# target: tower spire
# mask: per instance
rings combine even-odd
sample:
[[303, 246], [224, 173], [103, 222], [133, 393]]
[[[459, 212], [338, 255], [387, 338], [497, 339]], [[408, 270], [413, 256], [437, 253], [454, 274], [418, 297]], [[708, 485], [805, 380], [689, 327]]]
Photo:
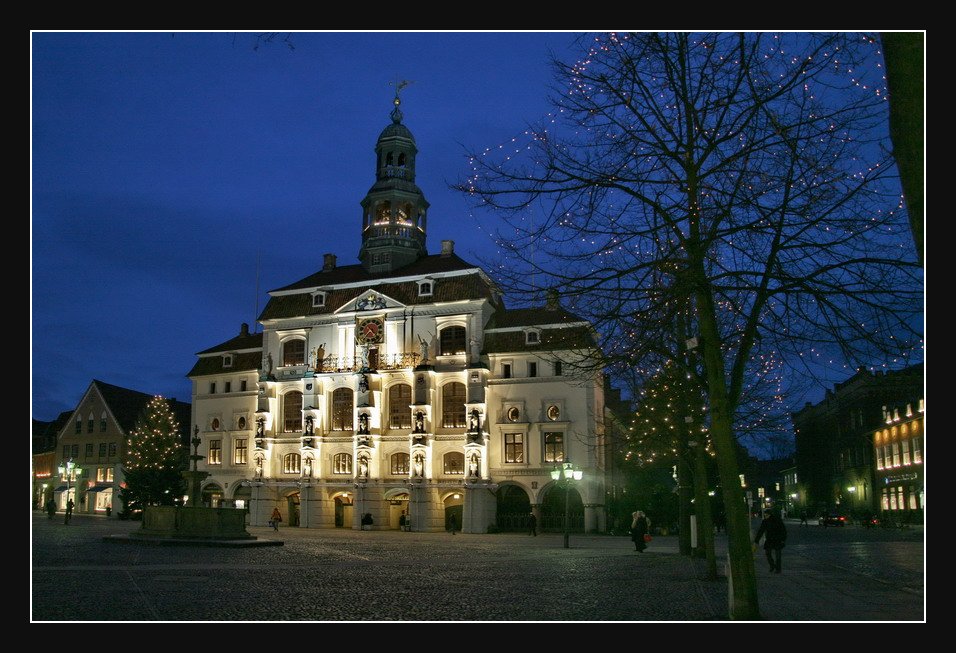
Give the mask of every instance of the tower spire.
[[358, 255], [365, 269], [372, 273], [390, 272], [413, 262], [427, 253], [425, 246], [426, 232], [426, 211], [429, 205], [422, 192], [415, 183], [415, 160], [417, 152], [414, 136], [402, 122], [400, 91], [413, 82], [402, 80], [390, 83], [395, 87], [394, 106], [390, 114], [391, 122], [381, 133], [376, 144], [376, 181], [362, 201], [362, 246]]

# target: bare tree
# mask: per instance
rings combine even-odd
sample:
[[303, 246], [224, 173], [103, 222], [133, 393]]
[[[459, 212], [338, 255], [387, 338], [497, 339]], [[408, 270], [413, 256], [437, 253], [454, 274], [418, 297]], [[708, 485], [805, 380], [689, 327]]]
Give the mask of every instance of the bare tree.
[[[540, 286], [552, 286], [601, 333], [605, 356], [593, 364], [617, 369], [660, 363], [662, 350], [686, 357], [704, 389], [727, 517], [733, 593], [729, 616], [735, 619], [759, 619], [748, 515], [738, 479], [735, 434], [737, 409], [765, 351], [813, 373], [809, 348], [829, 348], [852, 365], [906, 354], [919, 336], [922, 288], [920, 267], [898, 241], [907, 229], [898, 183], [885, 145], [887, 116], [881, 72], [868, 64], [874, 55], [872, 39], [852, 34], [605, 34], [583, 40], [581, 59], [569, 65], [556, 61], [555, 111], [545, 125], [531, 127], [510, 147], [471, 154], [473, 174], [458, 187], [506, 221], [498, 242], [513, 264], [499, 279], [513, 296], [536, 297]], [[683, 315], [689, 343], [675, 342], [675, 324]]]

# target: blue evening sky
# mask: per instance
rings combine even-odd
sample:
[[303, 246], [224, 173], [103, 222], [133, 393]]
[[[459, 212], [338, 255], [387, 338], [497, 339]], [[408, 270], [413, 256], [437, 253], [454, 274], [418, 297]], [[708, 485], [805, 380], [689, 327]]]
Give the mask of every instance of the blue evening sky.
[[446, 187], [468, 173], [463, 150], [499, 146], [548, 113], [549, 49], [565, 58], [575, 33], [294, 33], [294, 51], [277, 40], [254, 50], [255, 34], [215, 33], [34, 33], [32, 37], [32, 279], [32, 398], [34, 418], [50, 420], [75, 405], [92, 379], [190, 401], [188, 373], [199, 351], [237, 335], [241, 322], [255, 323], [257, 254], [261, 253], [260, 310], [268, 292], [319, 270], [324, 252], [337, 253], [340, 265], [358, 262], [360, 202], [374, 180], [374, 141], [389, 121], [394, 79], [414, 80], [403, 93], [402, 110], [419, 146], [418, 183], [430, 203], [428, 248], [437, 253], [442, 239], [455, 239], [457, 253], [473, 263], [496, 254], [490, 238], [476, 227], [467, 199]]

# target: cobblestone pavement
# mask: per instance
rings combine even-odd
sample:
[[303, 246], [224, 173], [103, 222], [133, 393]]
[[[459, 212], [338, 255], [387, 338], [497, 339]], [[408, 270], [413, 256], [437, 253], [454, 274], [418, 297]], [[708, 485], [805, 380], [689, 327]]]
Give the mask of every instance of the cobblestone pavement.
[[[104, 542], [102, 536], [130, 532], [140, 524], [77, 515], [69, 526], [36, 513], [33, 519], [31, 620], [36, 621], [222, 621], [332, 620], [363, 621], [423, 620], [434, 621], [713, 621], [726, 619], [727, 581], [702, 582], [703, 563], [677, 554], [677, 537], [657, 537], [645, 553], [636, 553], [626, 537], [571, 535], [571, 549], [563, 549], [561, 534], [543, 534], [536, 538], [518, 534], [484, 535], [372, 531], [248, 528], [254, 536], [284, 540], [284, 546], [253, 548], [178, 547]], [[851, 570], [818, 570], [811, 555], [801, 564], [798, 555], [789, 556], [794, 573], [774, 577], [758, 572], [761, 607], [766, 618], [783, 620], [866, 619], [921, 619], [922, 597], [907, 593], [893, 604], [895, 613], [876, 616], [895, 587]], [[828, 616], [827, 595], [838, 601], [852, 593], [846, 575], [868, 595], [876, 593], [865, 616]], [[827, 585], [822, 601], [816, 584]], [[797, 577], [798, 564], [806, 566]]]

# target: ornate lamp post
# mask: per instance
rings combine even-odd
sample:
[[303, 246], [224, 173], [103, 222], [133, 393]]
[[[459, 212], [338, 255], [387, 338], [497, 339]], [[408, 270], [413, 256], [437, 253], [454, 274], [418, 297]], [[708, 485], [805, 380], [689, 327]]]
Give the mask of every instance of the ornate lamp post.
[[569, 548], [569, 529], [570, 525], [569, 512], [569, 495], [573, 482], [583, 480], [583, 470], [574, 470], [572, 464], [569, 460], [565, 460], [560, 466], [555, 466], [551, 472], [552, 479], [560, 486], [564, 487], [565, 491], [564, 542], [564, 548]]
[[[66, 494], [67, 498], [67, 505], [71, 499], [70, 492], [70, 487], [71, 477], [78, 476], [82, 473], [82, 469], [71, 458], [63, 464], [58, 465], [58, 471], [61, 476], [66, 476], [67, 486]], [[69, 520], [71, 516], [71, 512], [67, 506], [64, 523], [69, 525]]]

